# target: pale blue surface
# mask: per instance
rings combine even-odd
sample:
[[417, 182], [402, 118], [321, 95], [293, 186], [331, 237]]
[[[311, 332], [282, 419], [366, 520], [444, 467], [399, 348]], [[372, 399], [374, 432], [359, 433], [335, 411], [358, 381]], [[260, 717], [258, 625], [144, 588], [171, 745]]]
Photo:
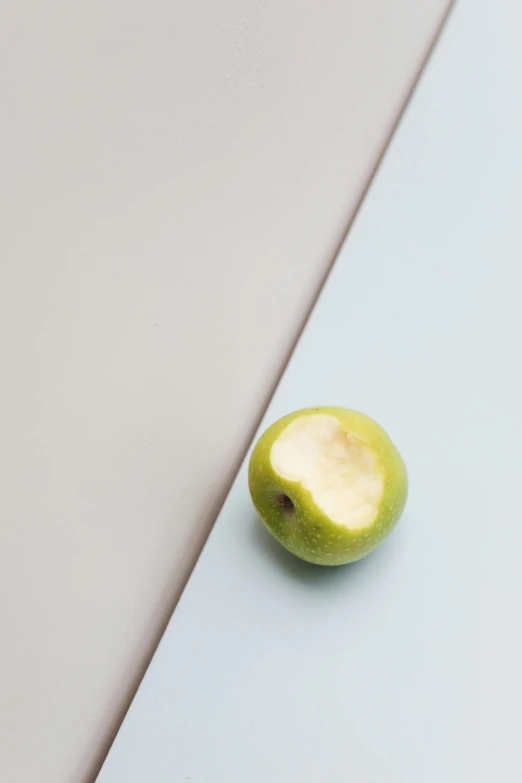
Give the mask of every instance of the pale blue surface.
[[518, 783], [522, 780], [521, 573], [522, 313], [522, 56], [519, 40], [522, 10], [516, 0], [461, 1], [424, 77], [273, 400], [263, 426], [294, 408], [318, 404], [347, 405], [371, 414], [389, 431], [409, 466], [411, 490], [406, 516], [390, 539], [366, 561], [336, 570], [307, 566], [289, 556], [257, 525], [248, 494], [244, 464], [99, 778], [99, 783], [390, 783]]

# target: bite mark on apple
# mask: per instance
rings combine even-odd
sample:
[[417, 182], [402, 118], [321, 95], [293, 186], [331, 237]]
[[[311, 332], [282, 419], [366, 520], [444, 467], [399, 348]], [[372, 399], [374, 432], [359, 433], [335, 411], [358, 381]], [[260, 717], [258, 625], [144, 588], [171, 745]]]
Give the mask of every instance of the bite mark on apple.
[[[361, 439], [345, 431], [338, 420], [332, 416], [324, 414], [316, 414], [296, 418], [287, 426], [272, 445], [270, 459], [275, 472], [283, 479], [300, 483], [312, 496], [313, 500], [332, 522], [355, 531], [371, 527], [377, 517], [384, 490], [384, 479], [382, 469], [372, 449]], [[294, 505], [288, 496], [280, 494], [277, 501], [292, 517], [295, 513]]]

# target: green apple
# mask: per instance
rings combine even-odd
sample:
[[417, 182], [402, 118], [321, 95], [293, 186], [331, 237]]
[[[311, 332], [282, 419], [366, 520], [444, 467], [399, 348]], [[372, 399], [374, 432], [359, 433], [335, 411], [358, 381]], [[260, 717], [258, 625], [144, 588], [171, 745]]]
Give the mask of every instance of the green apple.
[[384, 430], [372, 419], [362, 413], [338, 407], [321, 407], [300, 410], [283, 417], [270, 426], [258, 440], [252, 452], [249, 464], [249, 489], [255, 506], [269, 531], [288, 550], [303, 560], [325, 566], [339, 565], [355, 561], [367, 555], [381, 543], [398, 521], [406, 503], [408, 481], [405, 465], [399, 453]]

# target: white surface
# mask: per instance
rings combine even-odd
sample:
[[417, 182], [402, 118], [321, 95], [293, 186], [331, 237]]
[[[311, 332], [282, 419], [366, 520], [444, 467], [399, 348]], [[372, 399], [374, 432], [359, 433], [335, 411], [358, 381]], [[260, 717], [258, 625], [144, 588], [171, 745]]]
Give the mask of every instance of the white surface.
[[0, 526], [0, 780], [10, 783], [84, 783], [97, 769], [217, 511], [289, 350], [433, 35], [448, 0], [272, 0], [1, 0], [0, 7], [0, 468], [2, 491]]
[[492, 783], [518, 783], [522, 778], [522, 703], [520, 602], [522, 531], [519, 508], [522, 377], [520, 362], [522, 258], [522, 107], [522, 52], [518, 42], [522, 10], [516, 1], [461, 1], [335, 267], [266, 416], [263, 426], [294, 408], [316, 404], [344, 404], [368, 411], [387, 428], [409, 465], [411, 492], [405, 519], [379, 551], [357, 565], [334, 570], [308, 566], [287, 555], [256, 522], [248, 496], [244, 464], [102, 772], [98, 783], [267, 783], [331, 781], [337, 783]]

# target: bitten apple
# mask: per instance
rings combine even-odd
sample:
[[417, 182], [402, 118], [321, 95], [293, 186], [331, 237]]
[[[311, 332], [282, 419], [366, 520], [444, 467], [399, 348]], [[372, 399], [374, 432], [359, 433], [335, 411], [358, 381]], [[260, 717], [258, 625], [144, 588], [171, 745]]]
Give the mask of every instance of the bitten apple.
[[249, 487], [253, 502], [267, 528], [284, 547], [303, 560], [325, 566], [340, 565], [360, 559], [377, 547], [391, 531], [399, 519], [406, 503], [408, 485], [406, 467], [398, 451], [384, 430], [372, 419], [362, 413], [338, 407], [320, 407], [296, 411], [275, 422], [260, 437], [252, 452], [249, 465]]

